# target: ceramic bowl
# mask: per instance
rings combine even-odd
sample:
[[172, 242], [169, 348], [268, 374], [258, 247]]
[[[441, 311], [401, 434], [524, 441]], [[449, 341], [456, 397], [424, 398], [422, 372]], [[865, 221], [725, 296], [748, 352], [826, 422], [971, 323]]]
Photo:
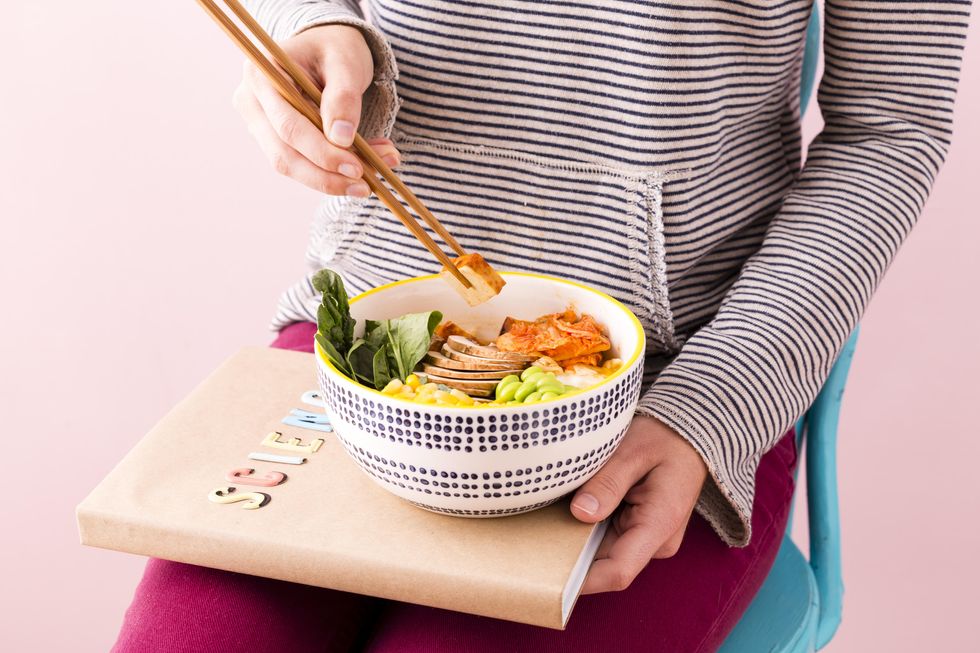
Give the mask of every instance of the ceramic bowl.
[[612, 344], [612, 354], [624, 360], [622, 369], [591, 389], [528, 406], [469, 408], [417, 404], [384, 394], [356, 383], [340, 373], [317, 347], [318, 378], [326, 409], [340, 441], [354, 461], [383, 488], [423, 508], [440, 513], [472, 517], [492, 517], [526, 512], [549, 504], [586, 482], [608, 458], [625, 434], [639, 398], [645, 341], [640, 321], [624, 305], [605, 294], [579, 284], [552, 277], [519, 273], [503, 273], [507, 285], [495, 299], [472, 309], [438, 276], [414, 278], [383, 286], [353, 298], [350, 304], [360, 332], [365, 319], [387, 319], [411, 312], [438, 310], [482, 340], [493, 340], [506, 316], [527, 319], [572, 308], [595, 317], [605, 328]]

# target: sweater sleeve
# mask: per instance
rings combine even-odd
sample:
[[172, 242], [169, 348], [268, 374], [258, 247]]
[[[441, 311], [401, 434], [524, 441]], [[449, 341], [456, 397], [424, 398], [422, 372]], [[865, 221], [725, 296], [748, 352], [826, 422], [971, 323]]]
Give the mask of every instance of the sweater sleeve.
[[373, 84], [365, 93], [359, 132], [366, 137], [386, 136], [390, 134], [399, 106], [395, 85], [398, 75], [397, 65], [391, 48], [384, 35], [366, 20], [356, 0], [243, 0], [243, 4], [274, 40], [281, 41], [312, 27], [330, 24], [343, 24], [357, 27], [363, 33], [372, 53], [375, 69]]
[[824, 33], [825, 69], [817, 98], [826, 125], [809, 149], [806, 164], [771, 223], [759, 249], [745, 264], [714, 318], [692, 336], [641, 399], [639, 414], [652, 415], [678, 431], [703, 457], [711, 473], [696, 507], [728, 544], [741, 547], [749, 543], [755, 473], [761, 456], [769, 450], [813, 401], [848, 336], [855, 327], [880, 280], [921, 211], [950, 144], [954, 100], [971, 2], [952, 0], [923, 3], [888, 0], [826, 0]]

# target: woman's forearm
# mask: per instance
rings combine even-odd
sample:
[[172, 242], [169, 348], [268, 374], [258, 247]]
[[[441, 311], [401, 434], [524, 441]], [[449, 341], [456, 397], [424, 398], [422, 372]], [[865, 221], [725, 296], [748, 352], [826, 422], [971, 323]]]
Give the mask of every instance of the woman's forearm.
[[243, 0], [243, 4], [263, 27], [277, 40], [283, 40], [313, 26], [336, 22], [340, 19], [364, 19], [358, 2], [351, 0]]
[[825, 24], [825, 70], [818, 97], [826, 126], [810, 147], [805, 167], [770, 226], [759, 250], [746, 263], [714, 319], [691, 338], [641, 402], [641, 412], [662, 419], [692, 442], [705, 458], [715, 482], [702, 497], [702, 507], [730, 543], [743, 544], [747, 541], [756, 463], [814, 399], [844, 343], [858, 321], [889, 264], [919, 216], [950, 143], [953, 106], [970, 7], [965, 1], [937, 2], [911, 13], [905, 4], [886, 1], [827, 0]]

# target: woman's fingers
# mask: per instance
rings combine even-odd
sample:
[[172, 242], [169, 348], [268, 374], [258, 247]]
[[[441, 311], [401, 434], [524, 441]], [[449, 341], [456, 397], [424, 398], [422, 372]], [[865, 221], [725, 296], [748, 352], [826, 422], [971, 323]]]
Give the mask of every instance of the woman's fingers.
[[637, 505], [626, 506], [616, 517], [607, 535], [608, 543], [604, 541], [591, 567], [582, 590], [585, 594], [625, 589], [661, 549], [679, 537], [683, 538], [684, 526], [690, 511], [681, 509], [672, 496], [673, 479], [669, 475], [654, 469], [643, 483], [650, 491], [650, 500]]
[[386, 138], [375, 138], [366, 140], [373, 149], [385, 162], [390, 167], [395, 167], [401, 164], [401, 157], [399, 152], [390, 139]]
[[[246, 63], [243, 83], [235, 95], [235, 104], [276, 170], [318, 190], [333, 194], [346, 194], [361, 197], [369, 194], [365, 183], [361, 181], [365, 166], [349, 148], [353, 142], [360, 118], [363, 94], [373, 79], [373, 57], [359, 29], [345, 25], [324, 25], [303, 31], [283, 43], [283, 48], [298, 65], [308, 71], [312, 79], [323, 87], [321, 107], [324, 131], [320, 130], [281, 96], [276, 89], [254, 65]], [[399, 153], [389, 139], [373, 139], [372, 146], [390, 167], [400, 164]]]
[[707, 469], [699, 454], [674, 430], [652, 417], [636, 416], [625, 437], [610, 459], [576, 494], [571, 507], [573, 514], [582, 521], [595, 522], [608, 517], [622, 501], [623, 506], [613, 519], [583, 586], [583, 594], [625, 589], [654, 557], [670, 557], [678, 551], [692, 512], [707, 476]]
[[367, 197], [370, 192], [366, 183], [335, 173], [329, 172], [314, 164], [299, 152], [283, 141], [266, 118], [263, 109], [249, 88], [236, 90], [235, 99], [236, 107], [245, 119], [250, 132], [273, 167], [279, 173], [290, 177], [312, 189], [328, 194]]
[[325, 171], [338, 173], [352, 179], [359, 179], [363, 173], [363, 169], [355, 154], [331, 144], [317, 128], [304, 116], [291, 106], [257, 68], [250, 63], [246, 63], [245, 76], [248, 86], [262, 110], [262, 116], [254, 116], [254, 120], [265, 120], [282, 142], [301, 154], [311, 163]]
[[612, 456], [595, 475], [577, 491], [571, 505], [572, 514], [581, 521], [592, 523], [600, 521], [612, 514], [629, 490], [650, 471], [649, 457], [640, 455], [628, 437], [616, 450]]
[[627, 588], [649, 562], [654, 552], [651, 548], [651, 543], [657, 535], [653, 529], [648, 527], [635, 527], [618, 536], [609, 549], [606, 558], [594, 560], [582, 589], [582, 594], [588, 594], [612, 591], [620, 591]]
[[653, 559], [663, 559], [670, 558], [677, 554], [683, 541], [690, 518], [689, 516], [673, 535], [667, 539], [653, 555]]
[[[362, 105], [362, 96], [370, 80], [360, 68], [358, 54], [345, 51], [337, 46], [330, 50], [325, 61], [321, 63], [321, 73], [325, 80], [320, 110], [327, 139], [334, 145], [341, 148], [348, 148], [353, 144], [354, 136], [359, 125]], [[362, 44], [364, 39], [358, 34]]]
[[609, 551], [619, 537], [619, 533], [614, 524], [610, 524], [610, 526], [607, 530], [605, 535], [597, 550], [594, 560], [598, 560], [608, 558]]

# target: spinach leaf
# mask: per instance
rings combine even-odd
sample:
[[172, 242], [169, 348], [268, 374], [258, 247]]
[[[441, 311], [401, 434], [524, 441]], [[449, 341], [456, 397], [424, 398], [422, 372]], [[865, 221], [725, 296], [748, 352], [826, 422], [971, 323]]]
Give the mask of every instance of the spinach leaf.
[[353, 376], [345, 356], [339, 352], [331, 341], [318, 332], [315, 336], [316, 341], [327, 355], [333, 365], [340, 371], [346, 375], [353, 378]]
[[379, 350], [363, 339], [357, 339], [347, 354], [347, 362], [351, 371], [353, 372], [352, 378], [365, 385], [379, 389], [375, 380], [374, 365], [375, 357]]
[[442, 320], [442, 313], [438, 311], [425, 312], [408, 314], [388, 321], [389, 340], [392, 344], [391, 356], [395, 358], [397, 362], [396, 366], [399, 372], [399, 377], [403, 380], [412, 373], [415, 367], [423, 358], [428, 350], [434, 330]]
[[365, 326], [364, 339], [377, 348], [382, 348], [387, 342], [387, 321], [381, 321], [366, 319]]
[[313, 287], [322, 294], [322, 301], [317, 312], [318, 331], [315, 339], [336, 368], [347, 376], [367, 386], [382, 390], [394, 377], [404, 381], [426, 354], [434, 331], [443, 318], [439, 311], [409, 314], [389, 320], [365, 320], [364, 336], [355, 340], [353, 336], [355, 321], [350, 314], [349, 299], [342, 280], [338, 274], [328, 269], [322, 269], [312, 277]]
[[382, 348], [376, 351], [373, 360], [373, 364], [374, 384], [376, 389], [381, 390], [389, 383], [392, 378], [387, 359], [386, 350]]
[[328, 269], [322, 269], [313, 276], [312, 283], [315, 289], [322, 294], [322, 302], [318, 310], [318, 331], [333, 344], [338, 352], [346, 354], [352, 346], [355, 321], [350, 314], [349, 299], [341, 277], [333, 271]]

